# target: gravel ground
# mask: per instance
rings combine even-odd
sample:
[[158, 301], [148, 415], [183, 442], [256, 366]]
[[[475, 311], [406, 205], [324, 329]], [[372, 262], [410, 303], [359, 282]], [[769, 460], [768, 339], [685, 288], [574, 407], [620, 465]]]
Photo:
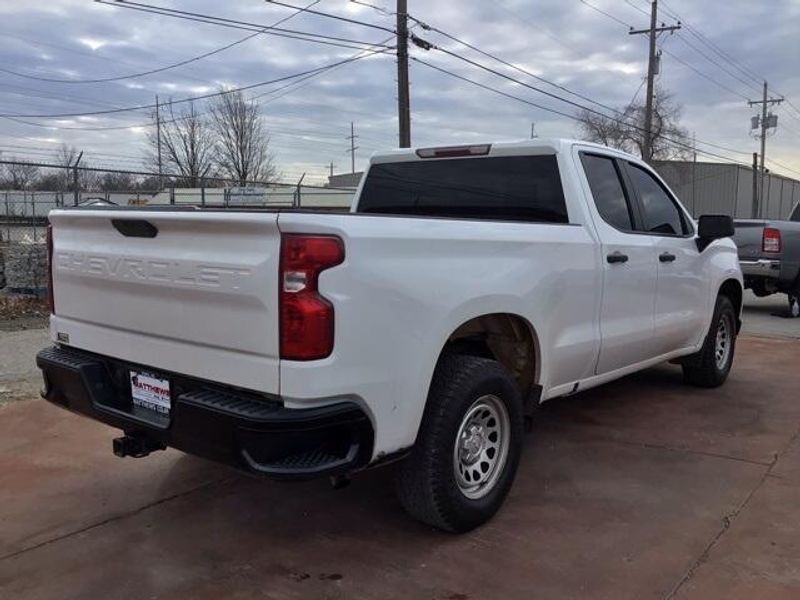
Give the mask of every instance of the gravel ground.
[[37, 351], [48, 344], [49, 338], [49, 331], [43, 327], [29, 330], [9, 331], [0, 331], [0, 406], [9, 402], [16, 400], [36, 398], [41, 385], [41, 375], [34, 362], [34, 357]]

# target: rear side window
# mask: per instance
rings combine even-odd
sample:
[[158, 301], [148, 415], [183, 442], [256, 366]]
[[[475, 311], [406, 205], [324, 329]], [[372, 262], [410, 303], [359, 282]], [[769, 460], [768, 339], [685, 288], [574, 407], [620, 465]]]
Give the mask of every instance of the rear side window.
[[358, 212], [401, 215], [421, 215], [460, 218], [561, 223], [569, 222], [558, 167], [555, 156], [518, 156], [453, 159], [438, 159], [407, 162], [376, 164], [369, 169], [358, 204]]
[[669, 235], [681, 235], [687, 233], [687, 228], [680, 211], [675, 203], [660, 184], [650, 173], [634, 164], [629, 164], [629, 173], [632, 184], [640, 200], [645, 232]]
[[633, 222], [628, 202], [616, 167], [612, 158], [587, 154], [582, 154], [582, 161], [594, 201], [601, 216], [607, 223], [622, 231], [633, 231]]

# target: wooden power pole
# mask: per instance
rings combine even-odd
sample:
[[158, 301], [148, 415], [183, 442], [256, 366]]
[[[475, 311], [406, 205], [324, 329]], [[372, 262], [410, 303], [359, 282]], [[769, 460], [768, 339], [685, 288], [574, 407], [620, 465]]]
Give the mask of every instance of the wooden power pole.
[[643, 159], [647, 162], [651, 162], [653, 149], [653, 129], [654, 81], [657, 70], [658, 58], [656, 44], [658, 34], [664, 32], [673, 32], [681, 28], [680, 22], [674, 26], [657, 26], [657, 15], [658, 11], [657, 0], [653, 0], [651, 4], [651, 17], [649, 29], [631, 30], [629, 35], [647, 34], [649, 38], [649, 48], [648, 63], [647, 86], [643, 131], [644, 138], [642, 148]]
[[762, 111], [761, 115], [759, 119], [760, 125], [760, 142], [761, 146], [759, 175], [760, 179], [758, 201], [754, 203], [753, 218], [759, 218], [765, 204], [764, 192], [765, 192], [765, 176], [766, 172], [765, 167], [766, 138], [768, 129], [772, 127], [777, 127], [777, 116], [773, 115], [768, 115], [768, 106], [783, 102], [783, 98], [769, 98], [768, 93], [768, 84], [765, 80], [763, 84], [763, 99], [761, 100], [748, 102], [748, 106], [761, 105]]
[[411, 147], [410, 116], [409, 65], [408, 54], [408, 15], [407, 0], [397, 0], [396, 7], [397, 58], [398, 111], [399, 131], [399, 147], [406, 148]]

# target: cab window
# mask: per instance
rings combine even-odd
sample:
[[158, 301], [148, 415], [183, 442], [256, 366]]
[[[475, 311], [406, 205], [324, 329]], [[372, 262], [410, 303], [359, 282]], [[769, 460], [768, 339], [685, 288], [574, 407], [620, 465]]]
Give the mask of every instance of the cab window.
[[645, 232], [662, 235], [684, 235], [690, 232], [682, 212], [660, 183], [646, 170], [632, 163], [628, 163], [628, 172], [631, 183], [640, 202], [643, 222], [642, 228]]

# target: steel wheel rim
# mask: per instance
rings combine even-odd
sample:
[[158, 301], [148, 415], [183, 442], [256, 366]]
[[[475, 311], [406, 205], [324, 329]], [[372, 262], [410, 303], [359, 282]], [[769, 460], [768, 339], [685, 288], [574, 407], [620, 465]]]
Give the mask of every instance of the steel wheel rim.
[[471, 500], [481, 499], [493, 490], [504, 469], [507, 459], [510, 440], [510, 420], [504, 403], [495, 395], [486, 395], [477, 399], [466, 412], [457, 432], [453, 454], [453, 465], [456, 482], [461, 493]]
[[727, 365], [730, 356], [733, 333], [732, 324], [729, 315], [725, 314], [721, 318], [717, 329], [715, 343], [715, 359], [716, 365], [719, 370], [723, 370]]

